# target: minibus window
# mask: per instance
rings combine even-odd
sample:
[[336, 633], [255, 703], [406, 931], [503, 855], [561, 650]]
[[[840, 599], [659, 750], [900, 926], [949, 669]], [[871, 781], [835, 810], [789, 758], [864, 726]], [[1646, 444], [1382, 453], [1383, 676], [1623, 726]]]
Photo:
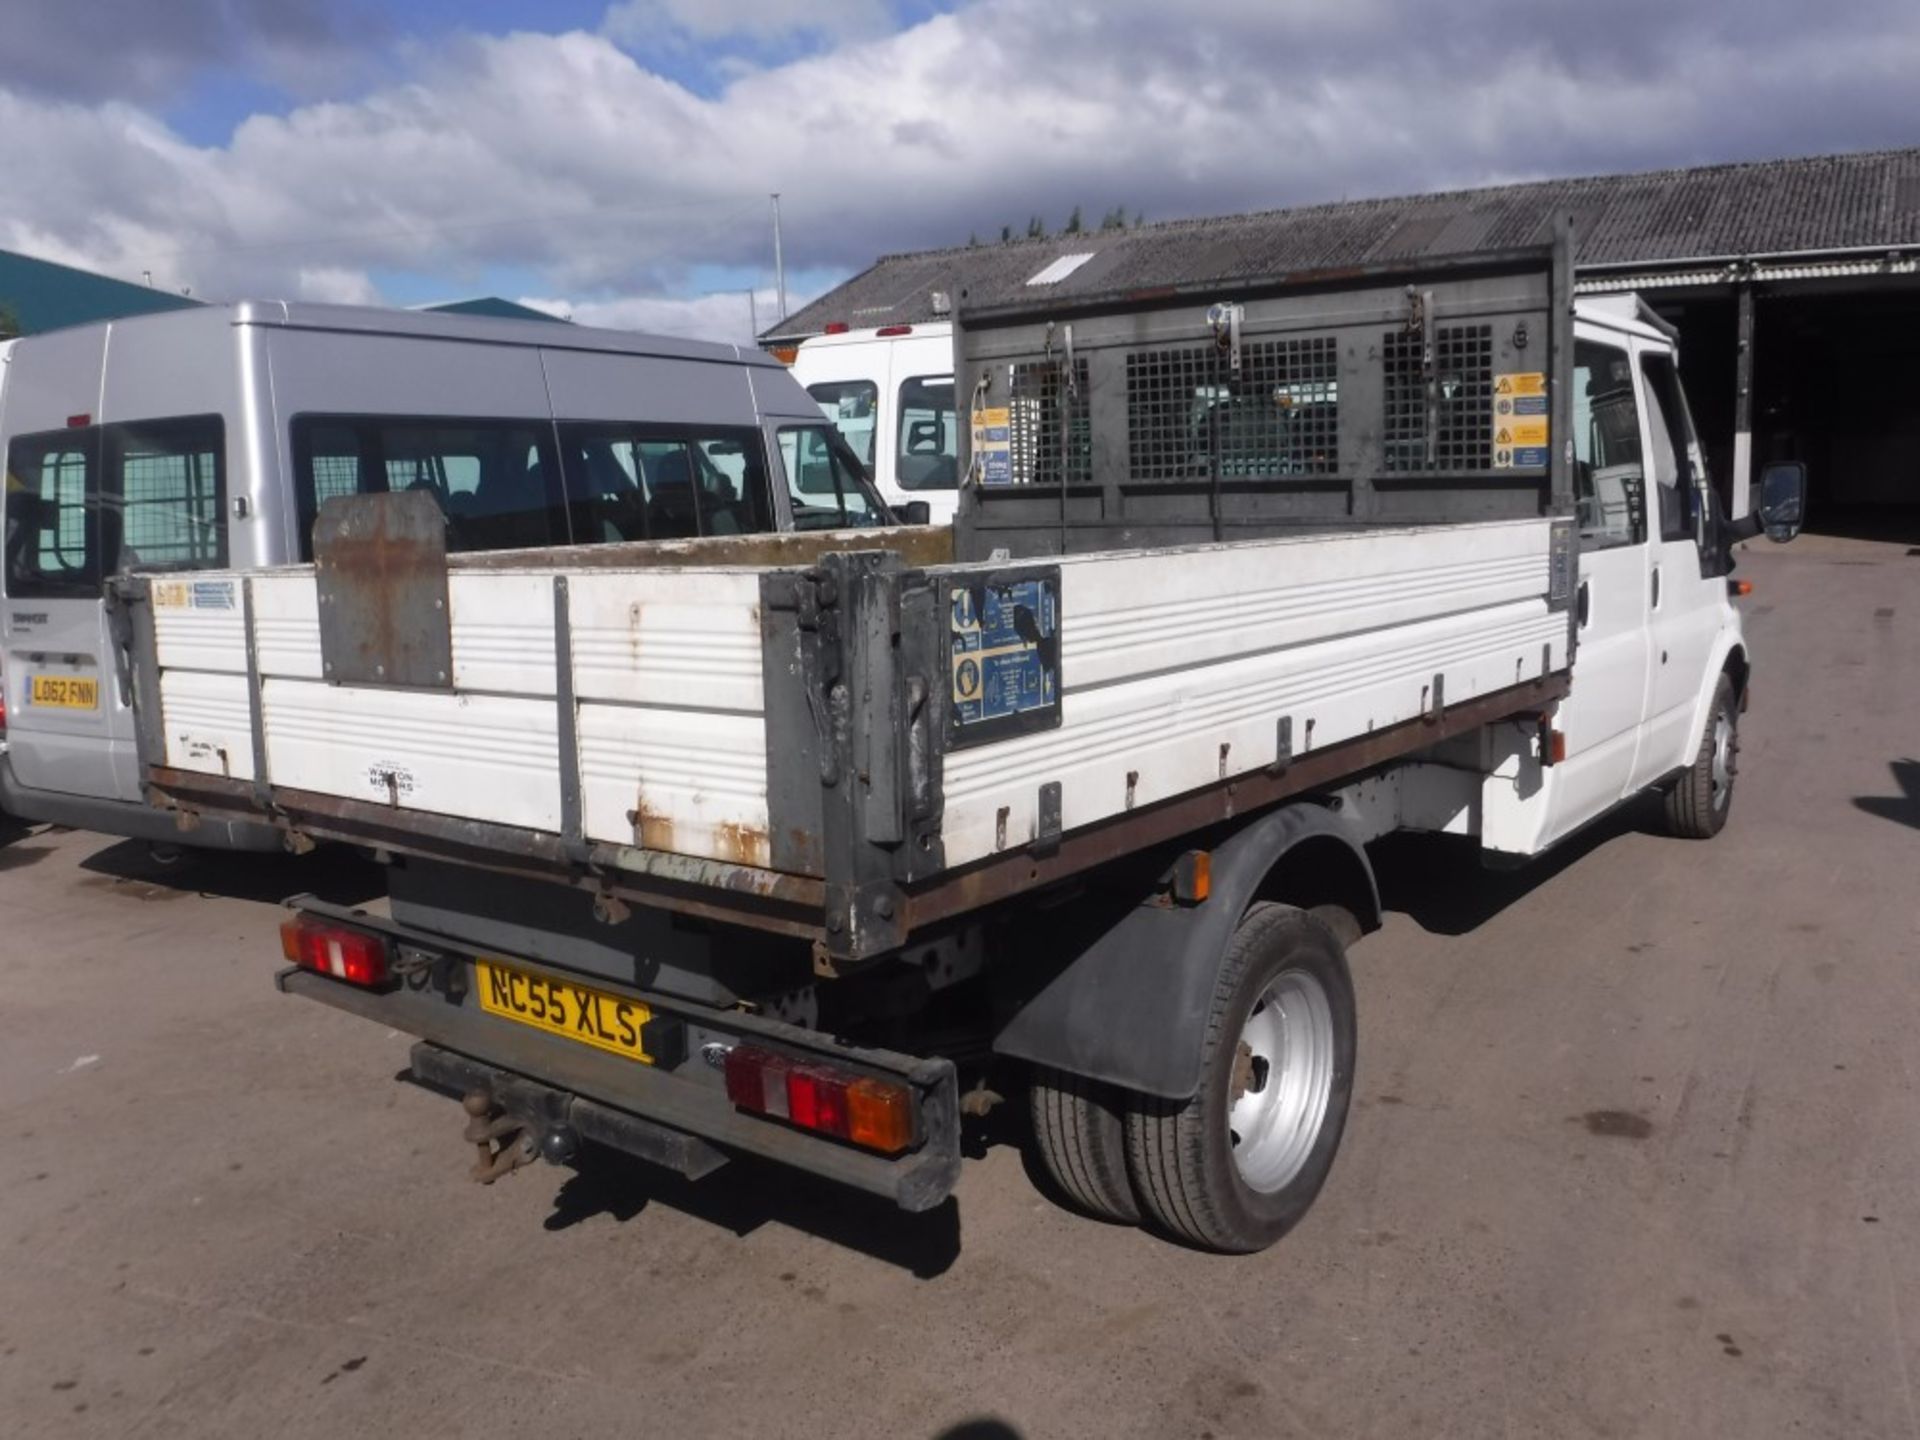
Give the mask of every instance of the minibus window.
[[93, 597], [101, 592], [98, 486], [95, 479], [98, 432], [88, 428], [16, 437], [8, 448], [4, 503], [7, 594], [18, 598]]
[[108, 491], [118, 499], [107, 508], [110, 532], [117, 516], [116, 569], [216, 568], [225, 564], [227, 552], [224, 512], [224, 425], [218, 416], [106, 426], [104, 433], [109, 472]]
[[563, 423], [560, 432], [573, 529], [581, 544], [765, 532], [773, 528], [759, 431], [750, 428], [642, 425], [607, 423]]
[[302, 559], [311, 559], [312, 526], [325, 500], [352, 494], [415, 491], [429, 493], [446, 517], [449, 552], [525, 548], [567, 543], [571, 540], [549, 422], [542, 420], [474, 420], [413, 417], [299, 417], [292, 424]]

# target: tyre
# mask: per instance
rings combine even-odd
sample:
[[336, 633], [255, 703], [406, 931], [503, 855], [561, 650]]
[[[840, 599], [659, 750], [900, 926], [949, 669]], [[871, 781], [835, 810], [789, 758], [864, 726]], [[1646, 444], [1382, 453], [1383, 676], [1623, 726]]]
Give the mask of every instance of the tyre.
[[1726, 823], [1737, 772], [1738, 738], [1738, 705], [1731, 676], [1720, 675], [1699, 745], [1690, 767], [1665, 793], [1666, 825], [1671, 834], [1679, 838], [1707, 839], [1717, 835]]
[[1356, 1051], [1356, 1011], [1352, 982], [1342, 945], [1324, 920], [1289, 906], [1265, 903], [1252, 907], [1230, 941], [1217, 979], [1204, 1040], [1200, 1088], [1183, 1104], [1142, 1096], [1130, 1098], [1127, 1117], [1128, 1164], [1141, 1207], [1172, 1236], [1207, 1249], [1230, 1253], [1255, 1252], [1275, 1242], [1305, 1213], [1327, 1177], [1343, 1131], [1352, 1089]]
[[1060, 1071], [1043, 1068], [1036, 1070], [1030, 1089], [1030, 1104], [1037, 1149], [1047, 1173], [1075, 1206], [1095, 1217], [1121, 1223], [1137, 1223], [1139, 1212], [1127, 1173], [1125, 1130], [1121, 1105], [1113, 1088]]

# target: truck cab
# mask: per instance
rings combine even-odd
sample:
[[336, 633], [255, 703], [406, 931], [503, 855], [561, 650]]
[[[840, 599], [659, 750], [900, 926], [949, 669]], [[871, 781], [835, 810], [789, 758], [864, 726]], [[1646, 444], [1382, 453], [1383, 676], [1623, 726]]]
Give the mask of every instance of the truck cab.
[[[1575, 683], [1555, 723], [1564, 736], [1565, 760], [1542, 771], [1543, 787], [1514, 833], [1500, 828], [1491, 847], [1536, 853], [1640, 790], [1671, 785], [1696, 760], [1723, 675], [1735, 705], [1744, 697], [1748, 662], [1739, 613], [1730, 599], [1722, 518], [1679, 379], [1675, 333], [1633, 295], [1578, 301], [1571, 383], [1571, 433], [1579, 581], [1575, 596]], [[1718, 828], [1730, 795], [1736, 731], [1716, 726], [1714, 768], [1721, 776], [1702, 819]]]
[[841, 328], [801, 343], [792, 371], [869, 470], [886, 503], [896, 507], [925, 501], [932, 524], [949, 524], [957, 507], [959, 438], [954, 388], [951, 323], [938, 322], [857, 330]]

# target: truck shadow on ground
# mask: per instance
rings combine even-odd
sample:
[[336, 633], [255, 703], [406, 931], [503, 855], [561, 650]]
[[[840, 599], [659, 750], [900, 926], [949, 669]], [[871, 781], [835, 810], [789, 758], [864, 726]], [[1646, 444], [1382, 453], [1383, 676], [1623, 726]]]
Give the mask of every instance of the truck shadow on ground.
[[951, 1196], [930, 1212], [905, 1213], [887, 1201], [753, 1157], [737, 1157], [721, 1170], [697, 1182], [614, 1151], [587, 1145], [569, 1167], [544, 1228], [558, 1232], [603, 1214], [623, 1224], [657, 1203], [743, 1237], [771, 1222], [796, 1229], [900, 1268], [921, 1279], [932, 1279], [950, 1268], [960, 1251], [959, 1205]]
[[360, 852], [345, 846], [324, 846], [307, 855], [205, 850], [181, 847], [173, 859], [158, 854], [143, 841], [125, 840], [108, 845], [84, 859], [79, 867], [95, 878], [81, 883], [108, 890], [132, 892], [137, 898], [156, 899], [198, 895], [276, 904], [294, 895], [308, 893], [332, 904], [361, 905], [386, 895], [385, 870]]
[[1901, 793], [1894, 796], [1856, 796], [1852, 803], [1861, 811], [1920, 830], [1920, 761], [1905, 759], [1889, 762], [1894, 783]]
[[1662, 801], [1650, 793], [1623, 805], [1537, 858], [1511, 869], [1487, 867], [1475, 842], [1457, 837], [1404, 834], [1389, 835], [1370, 847], [1383, 909], [1404, 914], [1429, 933], [1451, 936], [1468, 934], [1596, 850], [1628, 834], [1664, 835]]

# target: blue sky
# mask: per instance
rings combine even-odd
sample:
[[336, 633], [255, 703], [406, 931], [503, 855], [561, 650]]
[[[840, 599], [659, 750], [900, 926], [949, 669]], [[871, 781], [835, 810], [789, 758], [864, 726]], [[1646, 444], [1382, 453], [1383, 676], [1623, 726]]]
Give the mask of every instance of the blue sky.
[[493, 292], [604, 323], [745, 338], [748, 288], [765, 324], [773, 312], [768, 191], [782, 191], [791, 297], [796, 304], [887, 252], [953, 244], [1116, 204], [1157, 219], [1520, 179], [1920, 144], [1911, 76], [1920, 72], [1920, 9], [1907, 0], [1852, 0], [1844, 26], [1797, 0], [1617, 0], [1609, 5], [1499, 0], [1216, 0], [1195, 9], [1142, 0], [556, 0], [8, 0], [0, 48], [0, 246], [218, 297], [268, 294], [395, 304]]

